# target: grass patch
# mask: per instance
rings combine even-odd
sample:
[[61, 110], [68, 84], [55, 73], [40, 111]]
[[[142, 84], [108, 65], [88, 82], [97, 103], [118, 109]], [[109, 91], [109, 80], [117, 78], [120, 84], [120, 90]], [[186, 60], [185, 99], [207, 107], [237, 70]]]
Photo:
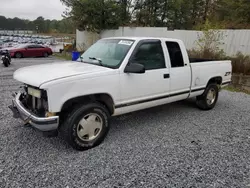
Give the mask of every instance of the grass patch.
[[240, 92], [245, 93], [250, 95], [250, 91], [245, 90], [243, 89], [237, 88], [231, 85], [225, 87], [222, 89], [232, 92]]
[[68, 60], [72, 60], [72, 58], [71, 53], [63, 52], [61, 53], [54, 53], [53, 56], [59, 59]]

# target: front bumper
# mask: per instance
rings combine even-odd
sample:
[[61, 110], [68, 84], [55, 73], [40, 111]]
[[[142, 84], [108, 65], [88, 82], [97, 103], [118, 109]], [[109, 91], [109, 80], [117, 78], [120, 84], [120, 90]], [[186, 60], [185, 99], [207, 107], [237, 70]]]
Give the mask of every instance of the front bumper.
[[47, 117], [42, 118], [35, 115], [27, 110], [23, 105], [19, 99], [20, 99], [21, 95], [21, 93], [17, 93], [19, 94], [14, 94], [14, 98], [12, 101], [12, 105], [9, 106], [13, 113], [13, 117], [16, 118], [20, 118], [26, 123], [28, 123], [37, 129], [44, 132], [49, 131], [53, 131], [58, 129], [59, 123], [59, 116]]

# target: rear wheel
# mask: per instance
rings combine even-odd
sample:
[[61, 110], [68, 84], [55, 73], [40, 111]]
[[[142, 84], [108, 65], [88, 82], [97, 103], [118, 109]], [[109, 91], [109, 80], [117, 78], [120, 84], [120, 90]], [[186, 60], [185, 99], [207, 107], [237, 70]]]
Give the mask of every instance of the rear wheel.
[[3, 63], [5, 67], [8, 67], [10, 64], [8, 60], [3, 60]]
[[49, 55], [46, 51], [43, 55], [44, 57], [48, 57]]
[[22, 53], [18, 52], [15, 54], [16, 59], [17, 58], [22, 58], [23, 57]]
[[217, 102], [219, 94], [219, 89], [217, 85], [218, 84], [209, 84], [206, 89], [204, 93], [200, 96], [197, 97], [196, 102], [198, 107], [203, 110], [210, 110], [214, 108]]
[[60, 127], [60, 131], [65, 140], [76, 150], [86, 150], [94, 147], [98, 145], [103, 141], [107, 134], [109, 129], [109, 125], [108, 120], [109, 114], [106, 108], [102, 105], [98, 103], [90, 103], [76, 108], [69, 114], [67, 118]]

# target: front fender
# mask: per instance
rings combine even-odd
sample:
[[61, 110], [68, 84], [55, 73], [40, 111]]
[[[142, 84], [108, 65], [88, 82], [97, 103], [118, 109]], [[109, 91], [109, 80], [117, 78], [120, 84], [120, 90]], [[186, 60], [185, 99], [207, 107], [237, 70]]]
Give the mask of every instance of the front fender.
[[83, 79], [51, 85], [47, 88], [49, 111], [52, 112], [60, 112], [62, 108], [64, 103], [71, 99], [84, 96], [98, 94], [104, 94], [102, 93], [109, 95], [112, 99], [114, 103], [115, 103], [119, 102], [120, 98], [120, 94], [119, 75], [113, 75], [109, 76], [105, 76], [104, 78], [95, 78], [84, 80]]

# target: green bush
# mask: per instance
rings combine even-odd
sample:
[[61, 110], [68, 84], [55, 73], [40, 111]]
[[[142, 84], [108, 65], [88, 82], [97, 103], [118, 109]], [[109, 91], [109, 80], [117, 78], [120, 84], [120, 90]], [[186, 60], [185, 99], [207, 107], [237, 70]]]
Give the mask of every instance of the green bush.
[[188, 51], [190, 57], [193, 58], [200, 58], [218, 60], [230, 60], [232, 61], [232, 65], [233, 73], [236, 74], [250, 75], [250, 56], [246, 55], [244, 55], [240, 52], [239, 52], [235, 55], [231, 57], [226, 56], [225, 52], [220, 48], [224, 43], [223, 44], [223, 39], [226, 37], [222, 31], [216, 29], [217, 27], [213, 25], [207, 20], [203, 26], [202, 29], [202, 34], [199, 34], [198, 38], [195, 42], [197, 47], [193, 49]]
[[217, 51], [212, 51], [208, 49], [204, 50], [199, 50], [191, 49], [193, 50], [188, 50], [189, 57], [194, 58], [198, 58], [211, 59], [218, 60], [225, 59], [226, 57], [226, 56], [223, 50]]
[[248, 55], [244, 55], [240, 52], [238, 52], [235, 56], [231, 58], [233, 70], [233, 73], [246, 75], [250, 75], [250, 56]]

